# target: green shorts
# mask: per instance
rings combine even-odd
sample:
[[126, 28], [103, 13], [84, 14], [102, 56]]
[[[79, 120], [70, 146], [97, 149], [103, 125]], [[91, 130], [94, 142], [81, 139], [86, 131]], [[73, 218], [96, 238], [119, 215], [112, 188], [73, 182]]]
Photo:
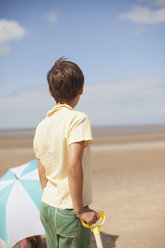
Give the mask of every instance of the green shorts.
[[45, 230], [47, 246], [49, 248], [90, 248], [91, 246], [91, 230], [89, 229], [84, 228], [81, 224], [80, 220], [77, 218], [73, 209], [64, 209], [64, 210], [57, 208], [52, 207], [42, 202], [41, 201], [40, 212], [40, 218]]

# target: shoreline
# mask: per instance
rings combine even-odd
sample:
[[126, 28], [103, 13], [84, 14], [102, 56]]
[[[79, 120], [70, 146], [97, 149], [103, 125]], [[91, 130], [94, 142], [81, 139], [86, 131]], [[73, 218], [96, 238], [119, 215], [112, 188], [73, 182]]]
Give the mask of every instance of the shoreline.
[[[161, 133], [165, 133], [165, 124], [145, 124], [147, 125], [141, 124], [137, 125], [121, 125], [113, 126], [115, 125], [105, 126], [92, 126], [92, 130], [93, 136], [105, 136], [110, 135], [114, 136], [118, 135], [141, 134]], [[33, 136], [35, 132], [35, 127], [33, 128], [25, 128], [5, 129], [0, 129], [0, 137], [7, 136], [27, 136], [31, 135]]]

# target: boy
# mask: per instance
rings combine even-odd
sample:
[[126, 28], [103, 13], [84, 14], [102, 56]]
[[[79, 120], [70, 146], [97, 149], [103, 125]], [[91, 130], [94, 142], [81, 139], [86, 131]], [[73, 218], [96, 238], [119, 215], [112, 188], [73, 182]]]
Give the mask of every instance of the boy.
[[42, 223], [45, 229], [47, 244], [48, 248], [84, 248], [91, 247], [91, 231], [83, 227], [80, 222], [80, 219], [84, 220], [88, 225], [94, 224], [98, 220], [99, 216], [95, 211], [88, 208], [92, 201], [91, 197], [90, 158], [90, 144], [92, 143], [91, 126], [88, 116], [83, 113], [73, 110], [79, 100], [80, 96], [83, 92], [84, 78], [82, 71], [75, 63], [60, 58], [54, 65], [48, 73], [47, 76], [50, 94], [56, 100], [56, 106], [48, 112], [47, 116], [38, 126], [35, 133], [34, 142], [34, 148], [38, 162], [39, 175], [43, 192], [41, 202], [40, 215]]

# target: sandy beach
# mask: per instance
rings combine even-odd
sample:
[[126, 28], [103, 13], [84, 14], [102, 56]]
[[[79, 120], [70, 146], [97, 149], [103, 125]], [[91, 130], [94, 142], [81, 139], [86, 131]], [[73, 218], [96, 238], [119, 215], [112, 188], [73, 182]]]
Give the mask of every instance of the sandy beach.
[[[104, 210], [106, 217], [106, 223], [101, 227], [101, 232], [104, 248], [165, 248], [165, 182], [164, 178], [165, 172], [165, 132], [157, 132], [155, 133], [108, 135], [95, 135], [93, 144], [91, 148], [93, 177], [93, 203], [91, 207], [97, 210]], [[32, 147], [33, 135], [21, 135], [17, 136], [7, 135], [0, 136], [0, 177], [4, 174], [8, 168], [18, 166], [31, 160], [35, 159]], [[93, 248], [96, 247], [93, 239]]]

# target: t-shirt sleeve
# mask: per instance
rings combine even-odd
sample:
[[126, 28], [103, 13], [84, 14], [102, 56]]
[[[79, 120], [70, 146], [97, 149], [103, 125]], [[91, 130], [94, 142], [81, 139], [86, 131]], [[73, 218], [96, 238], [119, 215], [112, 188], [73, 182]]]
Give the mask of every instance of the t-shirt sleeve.
[[33, 140], [33, 147], [35, 154], [36, 158], [39, 159], [38, 152], [37, 141], [36, 132]]
[[86, 147], [92, 143], [93, 141], [92, 137], [91, 124], [88, 116], [84, 114], [83, 114], [76, 116], [71, 123], [69, 129], [69, 144], [82, 141], [86, 141], [84, 143], [84, 147]]

